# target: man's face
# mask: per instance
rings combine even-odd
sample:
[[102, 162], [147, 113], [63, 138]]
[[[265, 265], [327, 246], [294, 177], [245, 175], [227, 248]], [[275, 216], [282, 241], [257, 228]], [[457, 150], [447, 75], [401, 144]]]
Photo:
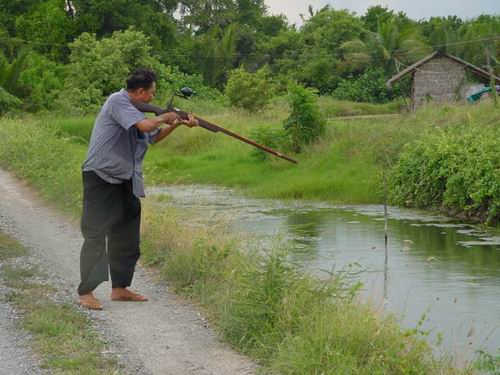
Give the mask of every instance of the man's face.
[[139, 88], [134, 94], [135, 98], [139, 101], [148, 103], [151, 102], [154, 96], [156, 90], [156, 86], [154, 81], [149, 89], [147, 89]]

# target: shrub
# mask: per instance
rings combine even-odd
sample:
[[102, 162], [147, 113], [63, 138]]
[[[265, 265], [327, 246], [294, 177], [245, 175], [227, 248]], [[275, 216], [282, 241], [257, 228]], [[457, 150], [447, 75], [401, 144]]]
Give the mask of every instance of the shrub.
[[232, 105], [243, 108], [250, 111], [255, 111], [260, 110], [268, 104], [274, 92], [273, 86], [267, 78], [268, 72], [266, 68], [261, 69], [254, 73], [247, 72], [242, 68], [238, 68], [231, 72], [226, 88], [226, 93]]
[[[256, 142], [271, 148], [284, 151], [285, 150], [290, 149], [291, 143], [290, 138], [288, 134], [284, 129], [274, 128], [268, 126], [264, 126], [255, 129], [252, 133], [252, 139]], [[252, 157], [259, 161], [264, 161], [268, 159], [270, 155], [268, 153], [256, 148], [252, 148]]]
[[357, 78], [351, 75], [348, 79], [342, 80], [334, 91], [333, 96], [339, 100], [345, 100], [358, 102], [385, 103], [390, 100], [390, 95], [386, 86], [386, 77], [383, 69], [367, 69], [362, 75]]
[[392, 200], [397, 204], [424, 208], [444, 206], [461, 211], [470, 216], [477, 216], [482, 220], [491, 223], [496, 223], [500, 221], [500, 162], [498, 150], [499, 129], [477, 126], [457, 126], [446, 129], [437, 129], [417, 141], [406, 146], [398, 162], [391, 172], [391, 190]]
[[300, 152], [301, 146], [309, 144], [317, 140], [325, 131], [326, 121], [321, 113], [317, 104], [315, 95], [309, 90], [298, 84], [291, 84], [289, 87], [288, 101], [291, 108], [291, 113], [284, 123], [284, 129], [291, 139], [292, 147], [295, 152]]
[[7, 112], [21, 105], [22, 102], [16, 97], [10, 94], [1, 87], [0, 88], [0, 114]]
[[222, 96], [221, 92], [204, 84], [203, 78], [201, 75], [193, 74], [187, 74], [181, 71], [178, 66], [169, 66], [160, 72], [161, 76], [165, 76], [165, 82], [161, 87], [169, 91], [177, 91], [181, 88], [186, 86], [192, 88], [196, 93], [197, 98], [205, 100], [219, 100]]
[[54, 109], [55, 107], [57, 96], [63, 86], [65, 77], [66, 69], [64, 65], [56, 63], [38, 53], [32, 52], [27, 57], [26, 69], [20, 74], [20, 83], [24, 86], [29, 88], [30, 94], [27, 100], [27, 109], [31, 110], [48, 109]]
[[71, 107], [84, 113], [97, 110], [107, 96], [123, 87], [126, 79], [132, 70], [141, 67], [152, 68], [158, 74], [157, 89], [157, 100], [166, 100], [172, 90], [176, 90], [183, 86], [192, 86], [204, 98], [214, 98], [218, 96], [218, 91], [204, 87], [200, 76], [183, 74], [177, 67], [167, 67], [151, 56], [151, 47], [148, 39], [143, 33], [132, 29], [114, 32], [111, 37], [97, 40], [95, 34], [83, 33], [70, 45], [71, 49], [70, 63], [68, 69], [68, 77], [65, 84], [65, 88], [60, 96], [59, 104], [64, 108]]

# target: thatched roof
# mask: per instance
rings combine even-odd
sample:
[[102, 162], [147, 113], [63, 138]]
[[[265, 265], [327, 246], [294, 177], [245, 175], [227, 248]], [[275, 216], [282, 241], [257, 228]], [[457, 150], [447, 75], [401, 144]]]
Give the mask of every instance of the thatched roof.
[[[399, 80], [408, 74], [413, 73], [418, 67], [427, 62], [435, 57], [446, 57], [451, 59], [463, 65], [467, 69], [476, 75], [486, 79], [489, 81], [490, 79], [490, 74], [486, 71], [480, 68], [457, 57], [447, 53], [436, 51], [398, 73], [386, 82], [387, 87], [391, 88], [393, 83]], [[500, 76], [493, 76], [497, 83], [500, 83]]]

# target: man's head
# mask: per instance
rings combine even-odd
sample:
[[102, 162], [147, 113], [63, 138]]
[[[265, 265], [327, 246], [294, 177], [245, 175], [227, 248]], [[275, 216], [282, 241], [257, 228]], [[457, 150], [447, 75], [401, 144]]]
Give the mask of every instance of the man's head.
[[127, 80], [127, 90], [131, 98], [135, 101], [144, 102], [149, 103], [153, 98], [155, 93], [156, 87], [155, 80], [156, 82], [156, 75], [153, 71], [146, 69], [136, 69], [130, 76]]

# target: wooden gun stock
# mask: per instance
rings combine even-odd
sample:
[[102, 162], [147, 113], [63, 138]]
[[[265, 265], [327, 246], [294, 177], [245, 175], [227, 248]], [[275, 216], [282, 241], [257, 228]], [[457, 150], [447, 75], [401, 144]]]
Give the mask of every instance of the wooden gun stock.
[[[299, 164], [296, 160], [292, 158], [266, 146], [259, 144], [249, 139], [231, 131], [214, 124], [201, 118], [194, 116], [198, 120], [199, 126], [213, 132], [220, 132], [253, 146], [278, 157], [288, 161], [294, 164]], [[165, 109], [147, 103], [137, 102], [133, 102], [134, 105], [139, 111], [144, 112], [154, 113], [158, 115], [169, 112], [174, 112], [182, 119], [187, 119], [188, 113], [172, 106]]]

